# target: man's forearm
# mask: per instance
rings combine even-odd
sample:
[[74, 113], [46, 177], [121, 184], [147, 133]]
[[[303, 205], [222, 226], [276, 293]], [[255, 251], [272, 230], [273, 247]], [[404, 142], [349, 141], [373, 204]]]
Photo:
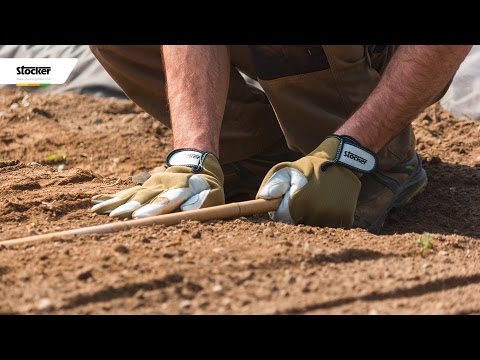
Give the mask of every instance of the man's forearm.
[[349, 135], [355, 138], [363, 145], [375, 152], [380, 150], [434, 100], [452, 77], [472, 47], [456, 45], [451, 46], [443, 45], [428, 46], [420, 45], [405, 45], [398, 48], [388, 65], [377, 87], [361, 107], [335, 133], [339, 135]]
[[228, 92], [230, 63], [228, 50], [226, 46], [188, 45], [183, 46], [171, 45], [164, 45], [162, 49], [167, 85], [167, 89], [173, 134], [174, 148], [194, 148], [212, 153], [219, 157], [219, 136]]

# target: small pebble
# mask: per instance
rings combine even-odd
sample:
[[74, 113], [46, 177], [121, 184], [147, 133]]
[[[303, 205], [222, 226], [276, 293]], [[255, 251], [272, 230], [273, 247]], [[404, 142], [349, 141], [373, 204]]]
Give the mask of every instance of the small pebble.
[[274, 237], [274, 231], [270, 228], [265, 228], [267, 229], [263, 230], [263, 235], [267, 237]]
[[212, 291], [215, 293], [221, 293], [223, 291], [223, 287], [219, 284], [217, 284], [213, 286]]
[[141, 172], [136, 174], [131, 177], [132, 182], [135, 184], [137, 184], [141, 185], [151, 177], [151, 175], [149, 172], [143, 171]]
[[53, 306], [51, 300], [47, 298], [43, 298], [39, 300], [36, 306], [38, 310], [43, 311], [49, 311], [53, 309]]
[[191, 306], [191, 301], [189, 300], [185, 300], [180, 303], [180, 308], [185, 309], [190, 308]]
[[225, 252], [225, 248], [221, 247], [218, 247], [211, 250], [215, 253], [221, 253]]

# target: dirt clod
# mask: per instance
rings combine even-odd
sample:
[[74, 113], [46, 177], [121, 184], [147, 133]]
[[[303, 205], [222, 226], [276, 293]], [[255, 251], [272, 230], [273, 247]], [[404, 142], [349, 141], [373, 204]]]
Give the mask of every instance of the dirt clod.
[[193, 239], [200, 239], [202, 235], [201, 232], [202, 231], [196, 230], [191, 234], [193, 235], [191, 235]]
[[115, 247], [114, 250], [115, 251], [118, 253], [123, 254], [125, 254], [129, 253], [129, 249], [125, 246], [123, 245], [119, 245]]
[[77, 276], [77, 279], [83, 281], [87, 280], [94, 277], [93, 276], [92, 270], [84, 270], [80, 272], [79, 272]]
[[274, 237], [274, 231], [270, 228], [265, 228], [267, 229], [263, 230], [263, 235], [267, 237]]

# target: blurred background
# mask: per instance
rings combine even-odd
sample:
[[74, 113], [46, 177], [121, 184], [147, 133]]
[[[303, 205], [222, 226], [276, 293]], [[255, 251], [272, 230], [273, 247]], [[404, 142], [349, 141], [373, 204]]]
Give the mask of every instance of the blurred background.
[[[57, 58], [66, 57], [79, 58], [78, 62], [70, 76], [65, 84], [46, 87], [25, 87], [21, 90], [36, 92], [60, 92], [71, 91], [81, 94], [106, 97], [126, 98], [123, 92], [110, 77], [96, 60], [87, 45], [0, 45], [0, 58], [15, 57], [19, 58], [42, 57], [50, 57]], [[440, 101], [441, 105], [459, 119], [480, 119], [480, 46], [476, 45], [472, 49], [457, 73], [448, 91]], [[0, 87], [15, 87], [15, 85], [0, 85]], [[255, 82], [251, 79], [246, 78], [250, 82]], [[255, 86], [260, 87], [256, 81]]]

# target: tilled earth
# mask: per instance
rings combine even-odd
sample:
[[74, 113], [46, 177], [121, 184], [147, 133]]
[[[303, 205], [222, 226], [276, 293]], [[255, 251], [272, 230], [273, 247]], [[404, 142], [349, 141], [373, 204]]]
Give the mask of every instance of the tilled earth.
[[[390, 215], [381, 234], [375, 235], [360, 229], [346, 230], [274, 223], [265, 216], [201, 223], [190, 221], [172, 227], [156, 226], [133, 229], [112, 234], [68, 238], [58, 241], [8, 247], [0, 245], [0, 313], [48, 313], [223, 314], [304, 314], [346, 313], [365, 314], [467, 314], [480, 312], [480, 122], [456, 120], [437, 105], [431, 107], [416, 120], [417, 147], [429, 176], [428, 188], [412, 203]], [[160, 165], [171, 146], [171, 132], [128, 100], [99, 99], [71, 94], [34, 95], [14, 90], [0, 90], [0, 241], [35, 234], [105, 223], [113, 220], [90, 212], [90, 198], [98, 193], [113, 192], [133, 185], [131, 176]]]

